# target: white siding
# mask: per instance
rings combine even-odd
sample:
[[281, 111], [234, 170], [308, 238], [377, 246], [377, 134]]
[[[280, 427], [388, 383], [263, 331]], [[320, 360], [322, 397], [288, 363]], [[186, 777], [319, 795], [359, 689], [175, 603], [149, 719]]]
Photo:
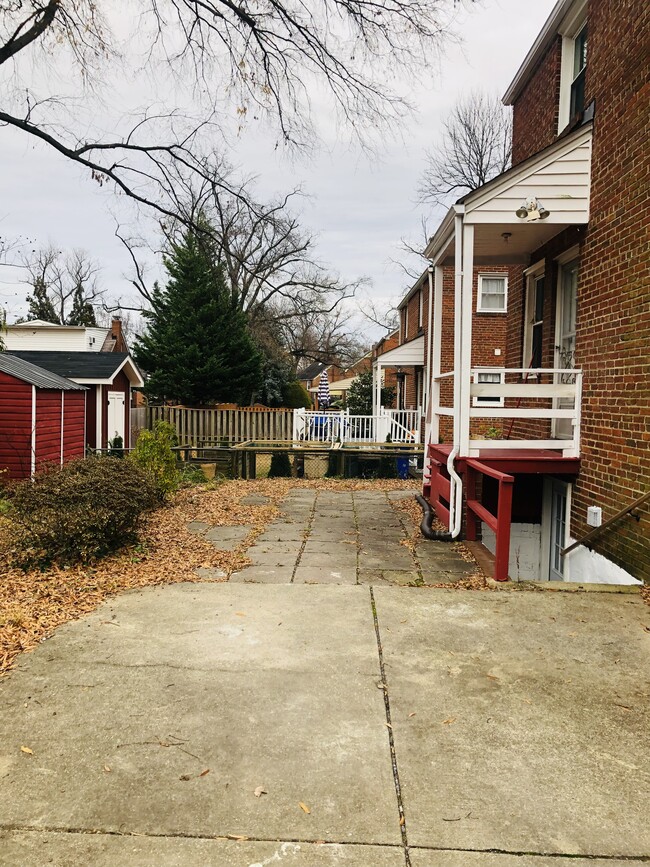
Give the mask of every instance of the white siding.
[[401, 345], [377, 357], [375, 364], [380, 364], [384, 366], [419, 366], [424, 364], [424, 336], [422, 336]]
[[559, 143], [551, 153], [542, 154], [538, 159], [529, 161], [520, 169], [516, 168], [502, 179], [471, 196], [466, 200], [465, 222], [479, 224], [526, 223], [517, 219], [514, 212], [528, 198], [536, 196], [550, 213], [544, 224], [572, 224], [587, 223], [589, 215], [590, 176], [591, 166], [591, 129], [589, 128], [564, 143]]
[[109, 332], [108, 328], [77, 328], [61, 326], [57, 327], [33, 326], [22, 324], [18, 326], [8, 326], [4, 339], [8, 351], [14, 350], [33, 351], [100, 351], [105, 339]]

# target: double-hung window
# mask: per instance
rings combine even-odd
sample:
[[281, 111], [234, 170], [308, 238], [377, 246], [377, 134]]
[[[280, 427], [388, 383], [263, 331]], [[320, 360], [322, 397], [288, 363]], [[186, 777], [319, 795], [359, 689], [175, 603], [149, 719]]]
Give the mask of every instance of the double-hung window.
[[479, 274], [478, 281], [478, 295], [477, 312], [482, 313], [503, 313], [507, 311], [507, 299], [508, 279], [506, 274]]
[[543, 273], [529, 275], [526, 308], [526, 322], [524, 340], [524, 347], [523, 368], [528, 369], [540, 369], [543, 364], [543, 324], [545, 289], [545, 277]]
[[574, 121], [584, 111], [585, 105], [585, 82], [587, 58], [587, 42], [588, 30], [586, 23], [574, 39], [573, 64], [573, 73], [570, 91], [570, 122]]

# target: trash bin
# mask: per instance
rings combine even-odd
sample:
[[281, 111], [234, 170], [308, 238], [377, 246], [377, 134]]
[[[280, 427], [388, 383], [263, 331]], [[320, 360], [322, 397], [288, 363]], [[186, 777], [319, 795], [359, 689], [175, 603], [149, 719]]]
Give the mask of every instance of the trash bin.
[[396, 460], [398, 478], [402, 480], [407, 480], [409, 476], [409, 457], [398, 457]]

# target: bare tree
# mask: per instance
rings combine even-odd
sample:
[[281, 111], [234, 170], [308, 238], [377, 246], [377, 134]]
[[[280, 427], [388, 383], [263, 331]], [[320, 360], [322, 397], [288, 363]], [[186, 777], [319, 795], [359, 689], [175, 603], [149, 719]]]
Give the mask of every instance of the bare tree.
[[[118, 40], [110, 24], [111, 4], [88, 0], [0, 0], [0, 66], [15, 86], [3, 88], [0, 122], [44, 143], [64, 157], [86, 168], [99, 184], [111, 183], [120, 194], [173, 218], [173, 184], [177, 175], [214, 181], [213, 167], [202, 152], [204, 139], [213, 140], [223, 129], [224, 99], [229, 101], [239, 122], [263, 116], [274, 124], [284, 142], [303, 146], [314, 138], [309, 91], [328, 92], [342, 120], [360, 135], [400, 119], [407, 101], [390, 86], [397, 69], [419, 69], [421, 58], [438, 50], [449, 32], [451, 0], [320, 0], [316, 3], [293, 0], [254, 3], [249, 0], [137, 0], [120, 10], [119, 31], [126, 35]], [[91, 133], [75, 111], [62, 123], [63, 94], [35, 92], [34, 79], [42, 64], [66, 64], [66, 79], [85, 83], [89, 94], [97, 91], [121, 52], [127, 54], [131, 41], [148, 69], [157, 74], [164, 62], [177, 83], [193, 77], [195, 97], [203, 100], [199, 122], [183, 116], [174, 106], [164, 105], [139, 117], [128, 130], [111, 137]], [[39, 83], [42, 91], [58, 78], [52, 74]], [[74, 98], [83, 96], [81, 85]]]
[[99, 268], [81, 249], [65, 254], [50, 246], [36, 251], [34, 255], [23, 261], [28, 276], [26, 281], [31, 287], [31, 293], [27, 299], [29, 303], [28, 319], [42, 319], [58, 324], [81, 325], [96, 325], [96, 315], [103, 303], [104, 293], [98, 282]]
[[511, 160], [512, 121], [510, 111], [504, 107], [498, 98], [482, 93], [474, 93], [458, 102], [444, 124], [444, 134], [440, 143], [433, 149], [427, 152], [427, 165], [420, 181], [418, 193], [421, 202], [442, 205], [448, 204], [451, 197], [458, 198], [464, 194], [479, 187], [508, 168]]

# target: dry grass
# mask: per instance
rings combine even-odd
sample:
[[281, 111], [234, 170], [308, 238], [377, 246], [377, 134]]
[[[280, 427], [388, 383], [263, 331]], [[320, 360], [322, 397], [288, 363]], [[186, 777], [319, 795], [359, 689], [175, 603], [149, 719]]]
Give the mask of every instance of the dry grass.
[[[265, 479], [254, 481], [230, 481], [215, 487], [202, 486], [180, 491], [169, 505], [148, 516], [142, 523], [139, 545], [131, 546], [90, 566], [24, 572], [9, 565], [0, 545], [0, 676], [7, 672], [21, 652], [31, 650], [57, 627], [95, 609], [106, 598], [123, 591], [155, 585], [188, 581], [196, 582], [205, 581], [194, 573], [198, 567], [207, 567], [223, 570], [227, 575], [250, 563], [244, 552], [255, 538], [279, 513], [278, 504], [289, 491], [296, 488], [342, 491], [416, 489], [415, 483], [392, 480], [366, 481]], [[244, 524], [252, 527], [251, 533], [234, 552], [219, 551], [209, 542], [189, 532], [186, 525], [191, 521], [201, 521], [217, 526]], [[241, 498], [254, 493], [265, 494], [272, 502], [262, 506], [242, 505]], [[9, 538], [11, 525], [8, 518], [0, 516], [0, 540]]]

